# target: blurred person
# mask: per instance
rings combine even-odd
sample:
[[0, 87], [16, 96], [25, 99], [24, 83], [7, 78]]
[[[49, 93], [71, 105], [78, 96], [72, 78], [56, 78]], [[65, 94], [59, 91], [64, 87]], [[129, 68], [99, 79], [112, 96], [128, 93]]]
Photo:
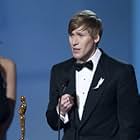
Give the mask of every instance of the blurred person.
[[[1, 101], [0, 105], [0, 117], [1, 117], [1, 111], [3, 114], [3, 118], [1, 118], [0, 119], [0, 140], [6, 140], [6, 133], [8, 129], [9, 128], [13, 118], [15, 105], [16, 99], [16, 67], [15, 63], [11, 60], [3, 57], [0, 57], [0, 96], [3, 97], [0, 99]], [[4, 99], [2, 101], [1, 99], [3, 98]]]

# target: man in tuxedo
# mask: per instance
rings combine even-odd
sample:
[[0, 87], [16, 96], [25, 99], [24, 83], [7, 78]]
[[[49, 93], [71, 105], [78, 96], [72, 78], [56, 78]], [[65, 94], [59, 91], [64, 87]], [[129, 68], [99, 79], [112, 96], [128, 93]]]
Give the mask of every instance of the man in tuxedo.
[[70, 20], [68, 28], [69, 37], [69, 41], [71, 48], [73, 57], [70, 59], [60, 63], [53, 66], [51, 71], [50, 88], [49, 102], [48, 107], [46, 114], [47, 120], [52, 129], [57, 130], [63, 128], [64, 130], [63, 140], [137, 140], [140, 134], [140, 109], [138, 92], [135, 74], [133, 66], [129, 64], [125, 64], [107, 55], [102, 49], [98, 48], [98, 45], [101, 38], [103, 29], [101, 19], [92, 11], [88, 10], [84, 10], [75, 14]]

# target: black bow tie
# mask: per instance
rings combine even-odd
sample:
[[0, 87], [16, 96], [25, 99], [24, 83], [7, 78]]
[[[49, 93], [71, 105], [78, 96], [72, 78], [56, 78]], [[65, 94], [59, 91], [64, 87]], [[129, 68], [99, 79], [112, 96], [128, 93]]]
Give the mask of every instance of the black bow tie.
[[86, 67], [91, 70], [93, 69], [93, 62], [91, 60], [85, 63], [80, 64], [82, 63], [75, 63], [75, 69], [78, 71], [82, 70], [82, 68]]

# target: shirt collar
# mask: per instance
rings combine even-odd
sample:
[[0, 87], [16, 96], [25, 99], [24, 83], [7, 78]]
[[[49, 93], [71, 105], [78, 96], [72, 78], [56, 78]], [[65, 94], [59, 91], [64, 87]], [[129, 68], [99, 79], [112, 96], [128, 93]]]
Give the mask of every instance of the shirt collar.
[[86, 61], [90, 61], [91, 60], [93, 62], [94, 66], [97, 65], [100, 58], [102, 54], [101, 50], [98, 48], [96, 48], [95, 53]]

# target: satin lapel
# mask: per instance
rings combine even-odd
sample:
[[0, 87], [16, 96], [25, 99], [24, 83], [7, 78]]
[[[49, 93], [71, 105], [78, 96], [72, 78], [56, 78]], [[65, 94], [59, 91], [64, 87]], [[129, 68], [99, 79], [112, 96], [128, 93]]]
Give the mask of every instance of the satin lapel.
[[[102, 96], [104, 90], [106, 86], [107, 82], [106, 83], [107, 79], [108, 79], [106, 74], [104, 70], [105, 70], [104, 67], [105, 65], [103, 61], [104, 61], [102, 55], [101, 58], [98, 64], [94, 77], [89, 90], [87, 99], [85, 105], [83, 114], [80, 127], [83, 125], [90, 116], [90, 115], [94, 110], [97, 104]], [[98, 83], [101, 78], [104, 79], [104, 80], [100, 86], [98, 87], [100, 88], [95, 89], [95, 87], [96, 87]]]

